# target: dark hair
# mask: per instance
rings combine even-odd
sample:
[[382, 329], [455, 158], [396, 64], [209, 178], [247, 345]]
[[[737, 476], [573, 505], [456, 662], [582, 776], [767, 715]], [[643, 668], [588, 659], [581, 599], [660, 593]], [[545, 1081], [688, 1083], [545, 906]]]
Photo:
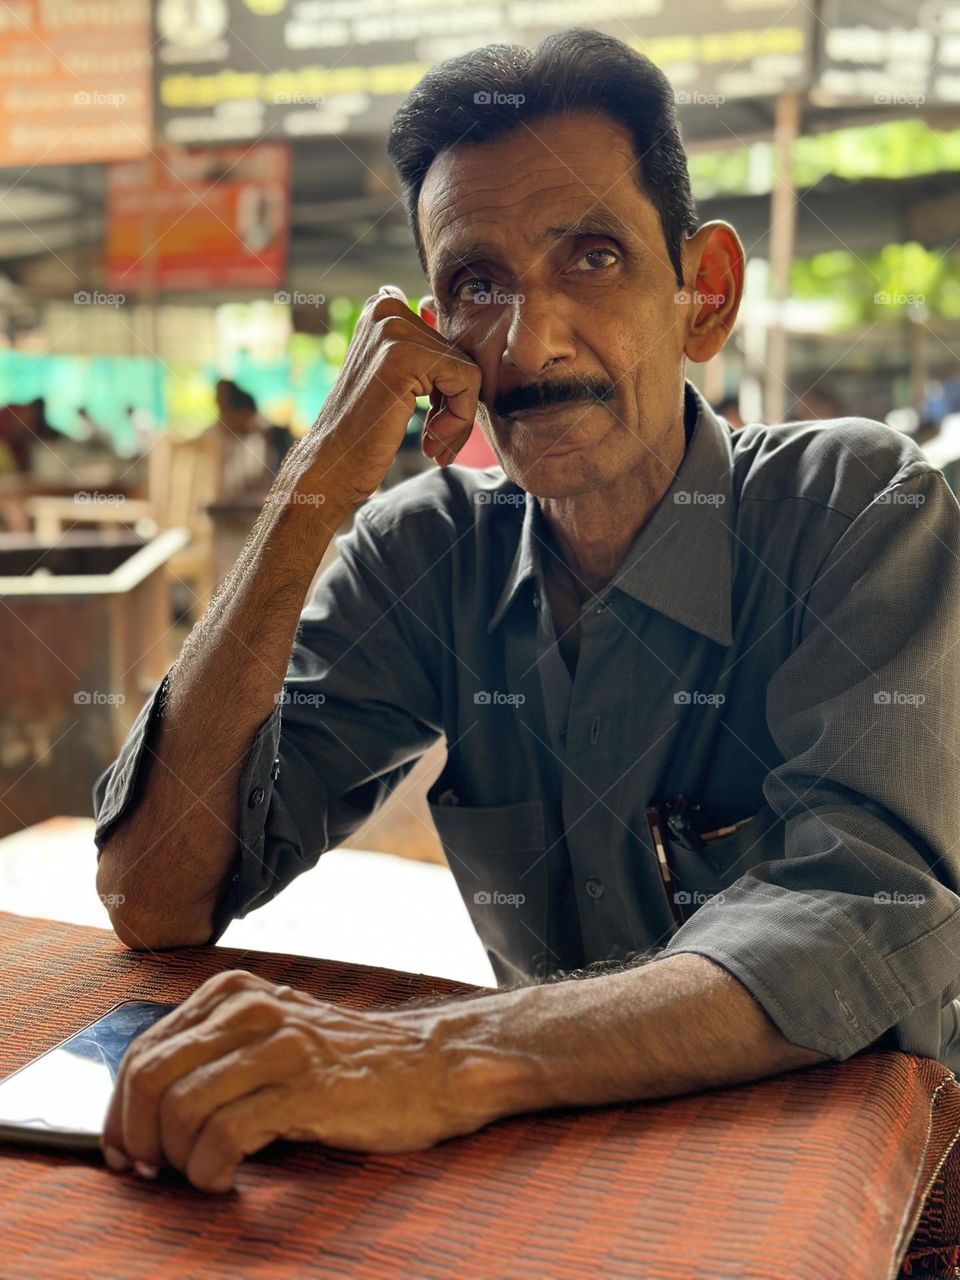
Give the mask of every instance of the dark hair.
[[256, 412], [256, 403], [252, 395], [243, 389], [233, 381], [228, 379], [220, 379], [217, 384], [218, 388], [222, 388], [227, 407], [236, 410], [246, 410], [252, 412]]
[[600, 110], [629, 130], [638, 162], [638, 185], [656, 208], [677, 282], [683, 284], [681, 246], [685, 234], [693, 233], [698, 224], [676, 113], [674, 93], [666, 76], [654, 63], [619, 40], [591, 29], [573, 28], [548, 36], [533, 50], [514, 45], [490, 45], [449, 60], [430, 70], [408, 95], [391, 122], [387, 151], [398, 173], [423, 273], [428, 273], [417, 216], [418, 199], [428, 169], [441, 152], [461, 143], [469, 145], [493, 141], [523, 123], [576, 110]]

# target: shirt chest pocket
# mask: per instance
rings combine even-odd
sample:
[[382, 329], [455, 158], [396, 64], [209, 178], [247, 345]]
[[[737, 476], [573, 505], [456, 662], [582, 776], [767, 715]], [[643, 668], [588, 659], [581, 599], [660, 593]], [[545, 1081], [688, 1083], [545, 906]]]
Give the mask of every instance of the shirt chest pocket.
[[459, 804], [437, 803], [428, 796], [428, 805], [451, 870], [476, 930], [486, 950], [500, 985], [544, 977], [549, 972], [547, 938], [548, 881], [544, 814], [541, 802], [527, 801], [501, 806], [464, 806]]
[[765, 804], [758, 812], [737, 824], [727, 824], [736, 828], [728, 834], [705, 840], [699, 848], [690, 848], [671, 834], [668, 840], [671, 868], [681, 896], [680, 901], [687, 917], [708, 897], [729, 887], [743, 875], [762, 862], [784, 857], [784, 822]]

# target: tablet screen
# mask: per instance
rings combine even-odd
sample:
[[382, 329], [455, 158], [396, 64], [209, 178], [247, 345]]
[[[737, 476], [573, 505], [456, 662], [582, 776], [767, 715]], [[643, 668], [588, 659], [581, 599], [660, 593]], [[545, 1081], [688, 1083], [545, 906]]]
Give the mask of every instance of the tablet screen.
[[120, 1063], [129, 1042], [176, 1006], [145, 1001], [129, 1001], [115, 1007], [102, 1018], [0, 1082], [0, 1141], [18, 1141], [34, 1144], [96, 1148]]

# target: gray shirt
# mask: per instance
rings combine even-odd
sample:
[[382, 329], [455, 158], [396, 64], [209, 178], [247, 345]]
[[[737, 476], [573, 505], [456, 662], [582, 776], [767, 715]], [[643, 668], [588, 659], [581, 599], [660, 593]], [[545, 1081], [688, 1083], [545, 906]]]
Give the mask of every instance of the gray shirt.
[[[582, 608], [580, 650], [573, 680], [560, 654], [541, 573], [550, 545], [539, 505], [496, 469], [433, 469], [376, 496], [361, 508], [304, 610], [279, 705], [260, 728], [243, 775], [236, 865], [217, 910], [215, 940], [232, 918], [264, 903], [359, 827], [442, 733], [449, 757], [426, 797], [464, 901], [501, 983], [536, 980], [603, 960], [697, 952], [722, 965], [745, 985], [789, 1040], [840, 1060], [874, 1043], [960, 1064], [960, 509], [944, 480], [908, 438], [882, 425], [856, 418], [732, 431], [687, 384], [688, 445], [674, 482], [633, 542], [611, 584]], [[119, 757], [96, 783], [97, 843], [130, 802], [140, 760], [161, 711], [165, 680], [141, 712]], [[662, 826], [672, 882], [666, 885], [646, 811], [682, 795], [694, 819], [687, 829]], [[733, 832], [701, 842], [689, 832], [738, 825]]]

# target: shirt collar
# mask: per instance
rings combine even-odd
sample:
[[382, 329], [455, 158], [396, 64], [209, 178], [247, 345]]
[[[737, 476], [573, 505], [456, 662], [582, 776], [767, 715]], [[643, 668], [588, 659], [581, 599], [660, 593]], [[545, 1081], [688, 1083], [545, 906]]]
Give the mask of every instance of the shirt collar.
[[[725, 646], [733, 644], [731, 607], [733, 554], [732, 509], [732, 431], [716, 415], [691, 382], [685, 382], [685, 396], [692, 396], [697, 411], [691, 438], [673, 482], [629, 548], [611, 585], [659, 612]], [[531, 578], [543, 588], [540, 554], [544, 519], [537, 500], [528, 495], [516, 550], [502, 591], [487, 628], [489, 634], [497, 626], [525, 580]]]

